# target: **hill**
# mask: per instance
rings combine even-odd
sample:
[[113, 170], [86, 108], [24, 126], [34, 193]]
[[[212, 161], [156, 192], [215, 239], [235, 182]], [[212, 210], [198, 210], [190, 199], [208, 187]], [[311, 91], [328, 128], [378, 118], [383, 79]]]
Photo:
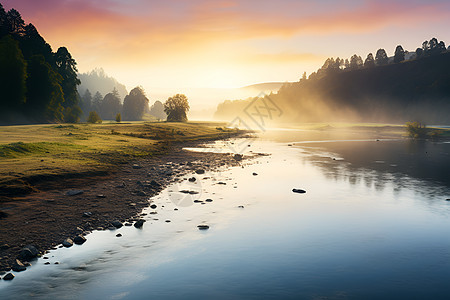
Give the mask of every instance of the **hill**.
[[118, 82], [115, 78], [108, 76], [102, 68], [97, 68], [89, 72], [78, 74], [78, 79], [79, 77], [81, 83], [78, 87], [78, 91], [80, 95], [84, 95], [87, 89], [93, 94], [97, 92], [103, 95], [105, 95], [116, 89], [118, 93], [121, 100], [123, 101], [128, 92], [124, 84]]
[[[328, 121], [379, 122], [402, 123], [407, 121], [416, 120], [431, 124], [450, 124], [450, 118], [450, 53], [445, 47], [438, 52], [419, 52], [417, 58], [390, 63], [366, 65], [345, 68], [335, 67], [334, 60], [328, 60], [321, 69], [298, 82], [284, 84], [276, 94], [269, 95], [270, 100], [278, 106], [283, 113], [281, 121], [290, 122], [317, 122]], [[216, 118], [231, 120], [255, 98], [245, 100], [227, 101], [220, 104], [215, 114]]]

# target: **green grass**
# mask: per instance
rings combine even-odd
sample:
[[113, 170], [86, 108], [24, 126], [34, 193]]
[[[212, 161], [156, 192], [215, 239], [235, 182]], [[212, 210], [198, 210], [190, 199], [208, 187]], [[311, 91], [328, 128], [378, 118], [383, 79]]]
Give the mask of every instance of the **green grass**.
[[12, 192], [30, 191], [34, 182], [50, 179], [105, 173], [113, 171], [121, 164], [135, 159], [157, 155], [164, 154], [171, 143], [227, 137], [237, 131], [223, 128], [224, 124], [220, 123], [197, 122], [179, 123], [157, 122], [131, 122], [129, 123], [113, 123], [97, 124], [4, 126], [0, 127], [0, 194], [6, 195]]

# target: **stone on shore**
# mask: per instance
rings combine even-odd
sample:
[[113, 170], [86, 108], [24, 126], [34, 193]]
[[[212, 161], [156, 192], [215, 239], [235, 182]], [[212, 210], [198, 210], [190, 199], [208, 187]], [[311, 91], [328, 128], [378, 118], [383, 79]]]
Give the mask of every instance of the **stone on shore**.
[[156, 204], [152, 204], [151, 203], [150, 208], [155, 209], [157, 208], [157, 205]]
[[14, 279], [15, 276], [11, 273], [9, 273], [5, 275], [2, 279], [5, 280], [10, 280]]
[[63, 246], [68, 248], [69, 247], [73, 246], [73, 242], [72, 239], [68, 238], [62, 242], [62, 244]]
[[187, 180], [190, 182], [195, 182], [196, 180], [196, 178], [194, 177], [192, 177]]
[[302, 189], [295, 189], [295, 188], [291, 191], [295, 193], [300, 193], [301, 194], [306, 193], [306, 191]]
[[73, 242], [78, 245], [80, 245], [86, 242], [86, 238], [84, 236], [78, 235], [73, 239]]
[[133, 164], [132, 167], [134, 169], [142, 169], [142, 166], [141, 166], [137, 164]]
[[197, 174], [204, 174], [205, 172], [205, 170], [203, 169], [198, 169], [194, 172]]
[[71, 196], [79, 195], [84, 193], [84, 191], [82, 190], [70, 190], [66, 192], [66, 195]]
[[11, 269], [14, 271], [18, 272], [25, 271], [26, 269], [25, 265], [19, 260], [17, 258], [13, 264], [12, 263]]
[[28, 261], [33, 259], [37, 257], [38, 253], [39, 253], [36, 247], [32, 245], [27, 245], [21, 250], [18, 256], [19, 259], [22, 260]]
[[141, 228], [143, 225], [145, 221], [146, 220], [141, 219], [139, 220], [134, 223], [134, 227], [139, 228]]
[[123, 225], [120, 221], [116, 220], [114, 221], [112, 221], [111, 224], [113, 226], [116, 228], [121, 228]]
[[201, 224], [197, 226], [199, 230], [205, 230], [209, 229], [209, 225], [203, 224]]

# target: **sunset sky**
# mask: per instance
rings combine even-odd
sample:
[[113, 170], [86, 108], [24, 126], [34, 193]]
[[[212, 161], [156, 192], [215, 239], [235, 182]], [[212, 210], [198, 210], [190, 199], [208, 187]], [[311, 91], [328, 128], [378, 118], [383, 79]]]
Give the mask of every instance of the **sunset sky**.
[[85, 72], [101, 66], [106, 72], [131, 88], [140, 84], [147, 90], [166, 88], [219, 88], [238, 87], [254, 83], [272, 81], [297, 81], [303, 72], [310, 73], [320, 67], [327, 57], [347, 58], [356, 53], [365, 58], [369, 52], [375, 53], [378, 48], [385, 48], [390, 56], [399, 43], [407, 50], [414, 50], [425, 40], [435, 37], [446, 42], [450, 43], [450, 0], [419, 1], [415, 0], [338, 1], [324, 0], [309, 1], [293, 0], [263, 1], [259, 0], [234, 1], [182, 0], [147, 1], [139, 0], [0, 0], [6, 10], [14, 8], [20, 12], [26, 23], [33, 23], [55, 51], [59, 46], [66, 46], [76, 60], [80, 72]]

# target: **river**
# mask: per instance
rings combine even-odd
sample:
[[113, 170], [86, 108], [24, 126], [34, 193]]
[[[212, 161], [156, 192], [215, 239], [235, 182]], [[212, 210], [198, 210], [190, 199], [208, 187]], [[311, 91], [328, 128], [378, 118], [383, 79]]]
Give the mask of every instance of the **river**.
[[[10, 282], [0, 281], [0, 299], [148, 299], [447, 299], [450, 292], [450, 200], [450, 144], [396, 139], [386, 139], [360, 135], [339, 135], [313, 131], [269, 130], [258, 138], [220, 141], [207, 145], [208, 150], [189, 149], [195, 151], [244, 151], [255, 158], [244, 160], [241, 167], [225, 168], [218, 171], [195, 176], [196, 182], [185, 181], [170, 186], [152, 200], [159, 206], [156, 210], [145, 208], [147, 222], [141, 230], [131, 227], [90, 233], [84, 245], [50, 251], [46, 259], [40, 259]], [[192, 196], [180, 193], [183, 188], [199, 192]], [[209, 224], [209, 230], [198, 230], [198, 224]], [[304, 194], [291, 192], [294, 188], [306, 190]], [[193, 200], [207, 200], [212, 202], [194, 203]]]

